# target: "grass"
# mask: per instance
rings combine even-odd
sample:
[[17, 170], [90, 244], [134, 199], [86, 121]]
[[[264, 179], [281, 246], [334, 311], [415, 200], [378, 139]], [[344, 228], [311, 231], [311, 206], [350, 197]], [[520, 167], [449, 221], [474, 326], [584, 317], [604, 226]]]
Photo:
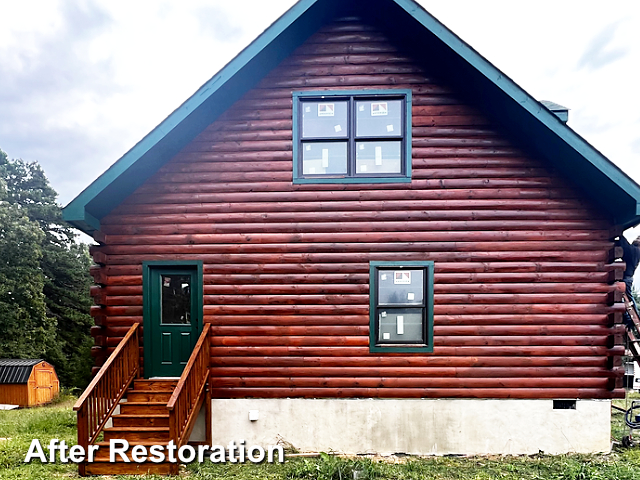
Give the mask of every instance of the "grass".
[[[290, 458], [283, 464], [192, 464], [182, 469], [180, 479], [237, 480], [259, 479], [298, 480], [358, 480], [381, 479], [409, 480], [414, 479], [457, 480], [640, 480], [640, 447], [625, 449], [616, 447], [610, 455], [590, 455], [479, 457], [438, 457], [344, 458], [323, 454], [316, 458]], [[25, 465], [23, 461], [32, 439], [37, 438], [45, 445], [54, 437], [66, 441], [69, 446], [76, 443], [76, 418], [72, 410], [73, 398], [67, 395], [54, 404], [44, 407], [0, 412], [0, 470], [0, 480], [73, 479], [78, 478], [75, 464], [41, 464], [37, 461]], [[612, 436], [619, 441], [629, 431], [624, 425], [623, 414], [615, 411], [612, 417]], [[625, 401], [614, 401], [617, 406], [625, 407]], [[640, 401], [640, 395], [636, 394], [632, 397]], [[117, 477], [135, 479], [141, 477]], [[150, 476], [145, 478], [164, 478]]]
[[0, 479], [4, 480], [25, 478], [32, 479], [46, 479], [75, 474], [77, 469], [75, 465], [53, 464], [44, 465], [36, 462], [26, 465], [23, 461], [33, 439], [36, 438], [47, 445], [51, 439], [56, 438], [63, 440], [72, 445], [76, 443], [76, 416], [72, 409], [75, 398], [68, 395], [61, 395], [53, 404], [42, 407], [27, 409], [4, 411], [0, 411], [0, 468]]

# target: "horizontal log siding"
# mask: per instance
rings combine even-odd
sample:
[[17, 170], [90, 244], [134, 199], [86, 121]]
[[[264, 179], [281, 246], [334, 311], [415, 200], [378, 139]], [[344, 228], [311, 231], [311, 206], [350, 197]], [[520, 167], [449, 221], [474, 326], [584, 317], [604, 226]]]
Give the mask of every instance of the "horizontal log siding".
[[[204, 321], [211, 324], [212, 393], [214, 397], [416, 397], [606, 398], [623, 394], [614, 384], [621, 372], [613, 358], [623, 352], [614, 339], [622, 330], [610, 324], [621, 306], [610, 304], [617, 265], [612, 265], [611, 224], [548, 166], [518, 149], [489, 120], [419, 64], [396, 49], [383, 35], [359, 23], [339, 22], [317, 33], [103, 221], [93, 258], [103, 266], [91, 270], [100, 287], [94, 287], [97, 352], [99, 358], [111, 350], [134, 322], [142, 322], [142, 260], [202, 259], [204, 263]], [[409, 184], [292, 185], [292, 89], [355, 89], [388, 87], [413, 89], [413, 181]], [[435, 346], [433, 354], [369, 354], [369, 260], [435, 260]]]

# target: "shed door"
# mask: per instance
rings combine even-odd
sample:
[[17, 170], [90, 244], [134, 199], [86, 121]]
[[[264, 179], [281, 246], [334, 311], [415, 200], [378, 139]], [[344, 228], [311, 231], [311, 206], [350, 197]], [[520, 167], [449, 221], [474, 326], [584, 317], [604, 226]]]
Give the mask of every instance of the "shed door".
[[145, 357], [145, 377], [179, 377], [188, 361], [201, 329], [202, 321], [199, 314], [197, 294], [200, 290], [198, 287], [197, 268], [152, 268], [149, 273], [148, 295], [149, 301], [147, 305], [149, 309], [144, 328], [150, 330], [149, 335], [145, 335], [145, 349], [151, 350]]
[[52, 372], [45, 370], [35, 369], [35, 378], [36, 404], [41, 404], [49, 402], [53, 397], [53, 385]]

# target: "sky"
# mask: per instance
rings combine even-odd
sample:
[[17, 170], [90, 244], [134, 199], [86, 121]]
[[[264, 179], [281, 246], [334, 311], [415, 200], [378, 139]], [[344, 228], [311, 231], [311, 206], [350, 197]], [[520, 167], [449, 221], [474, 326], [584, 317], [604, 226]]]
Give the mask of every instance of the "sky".
[[[290, 0], [19, 0], [0, 0], [0, 147], [10, 157], [39, 162], [59, 195], [59, 204], [65, 205], [147, 134], [294, 3]], [[634, 0], [603, 2], [580, 0], [420, 0], [420, 4], [536, 99], [550, 100], [570, 108], [569, 125], [640, 184], [640, 1]]]

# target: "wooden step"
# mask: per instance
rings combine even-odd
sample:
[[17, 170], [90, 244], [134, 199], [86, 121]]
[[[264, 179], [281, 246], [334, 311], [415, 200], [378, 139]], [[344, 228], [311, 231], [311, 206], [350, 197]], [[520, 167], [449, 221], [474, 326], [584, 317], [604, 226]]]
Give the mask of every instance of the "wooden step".
[[123, 402], [119, 404], [121, 414], [147, 414], [152, 415], [163, 414], [167, 413], [166, 402]]
[[128, 402], [163, 402], [166, 404], [170, 398], [173, 392], [169, 392], [150, 390], [139, 390], [135, 389], [127, 392], [126, 396]]
[[169, 414], [156, 414], [152, 415], [146, 414], [119, 414], [112, 417], [114, 427], [132, 427], [136, 426], [141, 427], [169, 427]]
[[[105, 441], [101, 441], [94, 444], [100, 447], [94, 455], [94, 461], [99, 462], [108, 462], [110, 459], [110, 446], [109, 442]], [[157, 442], [146, 440], [140, 440], [136, 441], [132, 440], [133, 441], [128, 441], [130, 446], [127, 455], [130, 459], [131, 457], [130, 451], [133, 447], [137, 445], [142, 445], [147, 447], [147, 452], [150, 446], [157, 445], [161, 445], [166, 446], [168, 442]], [[119, 455], [115, 455], [116, 462], [121, 462], [122, 460]], [[166, 449], [162, 452], [167, 454]]]
[[[126, 455], [133, 461], [125, 463], [119, 455], [115, 455], [115, 463], [110, 463], [110, 457], [109, 442], [105, 441], [95, 443], [100, 447], [94, 457], [94, 463], [85, 463], [86, 473], [93, 475], [143, 474], [173, 475], [177, 475], [179, 471], [179, 463], [164, 462], [157, 464], [149, 461], [142, 463], [134, 462], [131, 455], [131, 448], [137, 445], [144, 445], [148, 449], [153, 445], [166, 445], [168, 442], [156, 442], [145, 440], [143, 441], [131, 441], [129, 450]], [[162, 453], [167, 454], [165, 449]]]
[[151, 462], [137, 463], [133, 462], [129, 463], [119, 462], [114, 463], [108, 462], [97, 461], [92, 463], [87, 463], [85, 467], [85, 471], [87, 475], [145, 475], [149, 474], [164, 475], [178, 475], [179, 464], [165, 463], [155, 463]]
[[134, 390], [152, 390], [168, 392], [172, 392], [177, 385], [177, 380], [169, 380], [147, 379], [134, 379]]
[[158, 444], [168, 442], [170, 439], [169, 427], [139, 427], [111, 427], [103, 429], [104, 435], [104, 440], [107, 442], [113, 439], [121, 439], [126, 440], [130, 443], [133, 441], [152, 441]]

